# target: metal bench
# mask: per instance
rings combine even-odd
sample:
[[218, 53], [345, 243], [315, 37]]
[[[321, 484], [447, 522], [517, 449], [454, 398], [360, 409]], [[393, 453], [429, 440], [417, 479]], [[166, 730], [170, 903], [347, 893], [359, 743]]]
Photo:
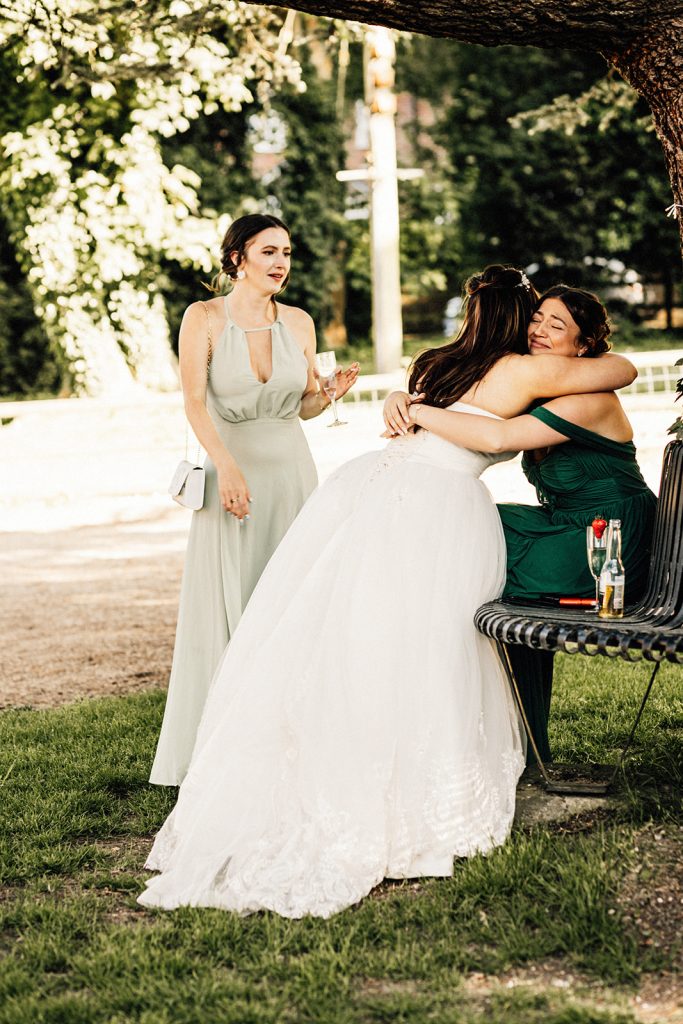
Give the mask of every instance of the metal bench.
[[[637, 604], [627, 609], [623, 619], [607, 621], [598, 618], [593, 610], [550, 609], [536, 605], [497, 601], [488, 603], [479, 608], [475, 616], [475, 625], [479, 631], [497, 642], [505, 670], [527, 731], [543, 782], [549, 792], [591, 794], [606, 793], [620, 769], [635, 734], [661, 662], [683, 663], [683, 438], [670, 441], [665, 450], [646, 594]], [[575, 781], [565, 778], [563, 770], [555, 771], [543, 764], [525, 714], [505, 645], [522, 644], [535, 649], [572, 654], [601, 655], [633, 661], [643, 659], [654, 664], [639, 710], [617, 764], [607, 779]]]

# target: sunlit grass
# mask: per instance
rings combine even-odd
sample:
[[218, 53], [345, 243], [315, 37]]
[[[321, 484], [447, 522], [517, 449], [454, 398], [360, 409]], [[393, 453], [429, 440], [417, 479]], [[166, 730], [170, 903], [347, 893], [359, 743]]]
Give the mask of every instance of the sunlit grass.
[[[174, 913], [146, 912], [135, 903], [146, 876], [142, 866], [152, 835], [172, 806], [172, 793], [145, 783], [164, 701], [161, 693], [92, 701], [53, 711], [11, 710], [0, 715], [0, 870], [6, 893], [0, 905], [0, 1024], [122, 1024], [290, 1022], [411, 1022], [518, 1024], [624, 1024], [632, 1020], [617, 987], [636, 983], [642, 972], [667, 965], [663, 952], [644, 950], [634, 929], [623, 921], [616, 894], [634, 858], [634, 835], [644, 819], [680, 823], [680, 809], [670, 795], [682, 776], [683, 699], [676, 668], [661, 670], [626, 776], [626, 798], [612, 814], [572, 833], [544, 826], [516, 830], [508, 843], [490, 855], [456, 863], [453, 878], [385, 885], [359, 905], [329, 920], [286, 921], [266, 913], [243, 919], [217, 910], [185, 909]], [[592, 658], [559, 659], [552, 731], [557, 756], [565, 761], [613, 759], [647, 678], [647, 668]], [[495, 976], [555, 957], [598, 982], [616, 987], [614, 1010], [597, 1009], [570, 991], [503, 988]], [[467, 978], [480, 975], [491, 980], [484, 993], [468, 988]]]

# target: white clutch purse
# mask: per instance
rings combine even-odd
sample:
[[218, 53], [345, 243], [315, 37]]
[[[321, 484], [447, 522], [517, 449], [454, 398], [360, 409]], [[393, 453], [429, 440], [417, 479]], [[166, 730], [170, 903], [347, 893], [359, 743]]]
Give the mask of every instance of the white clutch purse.
[[170, 483], [168, 490], [173, 499], [182, 506], [196, 511], [202, 508], [204, 501], [205, 471], [203, 467], [192, 463], [184, 459], [179, 464]]

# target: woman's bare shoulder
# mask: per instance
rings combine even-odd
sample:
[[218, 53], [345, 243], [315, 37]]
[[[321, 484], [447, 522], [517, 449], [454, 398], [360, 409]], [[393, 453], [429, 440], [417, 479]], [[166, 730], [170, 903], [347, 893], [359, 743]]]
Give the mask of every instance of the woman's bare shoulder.
[[224, 296], [218, 296], [213, 298], [199, 299], [187, 306], [184, 312], [184, 319], [197, 320], [201, 318], [206, 319], [207, 311], [216, 315], [223, 315], [224, 309]]
[[570, 395], [556, 398], [544, 403], [543, 407], [561, 418], [619, 442], [631, 441], [634, 432], [617, 396], [612, 392], [601, 392], [597, 393]]
[[531, 357], [527, 355], [522, 355], [515, 353], [507, 353], [496, 360], [496, 361], [488, 372], [487, 377], [492, 373], [496, 375], [504, 375], [508, 376], [523, 373], [531, 361]]
[[543, 407], [567, 419], [573, 419], [572, 413], [581, 417], [593, 418], [601, 415], [613, 413], [621, 409], [621, 404], [614, 392], [596, 392], [598, 393], [568, 395], [555, 398], [544, 403]]
[[288, 305], [278, 301], [277, 304], [278, 313], [282, 319], [288, 326], [297, 327], [309, 328], [313, 326], [313, 319], [306, 311], [301, 308]]

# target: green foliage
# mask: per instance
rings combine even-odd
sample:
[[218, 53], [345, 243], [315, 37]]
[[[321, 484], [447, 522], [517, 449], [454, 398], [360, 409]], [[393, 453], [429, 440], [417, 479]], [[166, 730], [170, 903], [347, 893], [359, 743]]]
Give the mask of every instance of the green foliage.
[[333, 80], [324, 81], [302, 55], [302, 65], [307, 87], [305, 92], [283, 91], [273, 103], [287, 126], [287, 143], [282, 164], [268, 184], [268, 190], [292, 232], [294, 269], [285, 300], [304, 307], [321, 326], [332, 320], [335, 313], [332, 297], [341, 286], [342, 266], [346, 229], [343, 217], [345, 187], [336, 181], [335, 174], [343, 166], [344, 156], [342, 129], [335, 116]]
[[243, 6], [232, 0], [217, 6], [195, 0], [164, 0], [160, 4], [131, 6], [114, 0], [83, 0], [67, 13], [59, 4], [19, 0], [0, 25], [0, 80], [8, 80], [8, 92], [24, 94], [0, 141], [0, 208], [46, 335], [61, 351], [76, 390], [122, 392], [136, 381], [162, 389], [176, 386], [165, 306], [160, 288], [164, 260], [209, 273], [224, 217], [200, 206], [197, 191], [202, 181], [190, 166], [164, 164], [160, 141], [186, 131], [195, 119], [219, 110], [234, 111], [288, 81], [298, 81], [298, 67], [279, 43], [282, 15], [269, 9]]
[[[301, 61], [307, 85], [305, 91], [286, 86], [266, 107], [256, 103], [246, 105], [238, 112], [219, 111], [193, 122], [187, 131], [163, 143], [164, 163], [190, 165], [201, 180], [196, 190], [201, 208], [234, 217], [257, 210], [269, 210], [282, 217], [291, 229], [294, 244], [292, 278], [282, 301], [304, 307], [322, 328], [335, 316], [334, 295], [341, 285], [343, 258], [347, 228], [343, 216], [344, 190], [334, 177], [343, 160], [341, 129], [334, 116], [333, 81], [323, 79], [302, 52]], [[260, 180], [252, 169], [253, 153], [249, 119], [264, 113], [277, 116], [284, 127], [285, 145], [272, 172]], [[163, 287], [171, 323], [179, 323], [182, 309], [200, 295], [201, 281], [194, 265], [175, 260], [162, 264], [166, 278]]]
[[431, 135], [442, 148], [460, 207], [458, 272], [450, 283], [453, 289], [462, 277], [489, 262], [510, 262], [519, 266], [539, 265], [534, 281], [542, 288], [558, 279], [599, 289], [611, 283], [599, 263], [586, 264], [586, 257], [617, 258], [649, 280], [672, 282], [678, 278], [680, 258], [676, 226], [663, 215], [670, 189], [660, 146], [651, 128], [647, 107], [624, 85], [604, 78], [605, 64], [599, 56], [513, 47], [484, 48], [422, 38], [411, 42], [411, 57], [405, 61], [404, 85], [442, 108]]
[[59, 353], [54, 352], [38, 318], [34, 312], [32, 298], [25, 279], [18, 266], [14, 249], [9, 240], [4, 225], [0, 219], [0, 397], [13, 397], [32, 392], [52, 393], [60, 390], [68, 378], [65, 367], [61, 367]]
[[[0, 393], [128, 388], [134, 378], [158, 388], [176, 386], [172, 341], [185, 305], [203, 295], [202, 284], [214, 274], [219, 239], [230, 218], [264, 208], [279, 212], [293, 228], [295, 267], [285, 300], [308, 308], [321, 330], [344, 318], [351, 343], [364, 344], [370, 332], [370, 260], [367, 222], [344, 217], [348, 188], [333, 177], [344, 162], [344, 137], [352, 130], [351, 103], [363, 96], [362, 49], [356, 29], [298, 15], [304, 37], [287, 48], [287, 24], [278, 8], [203, 0], [166, 0], [153, 4], [84, 0], [72, 5], [16, 0], [0, 25], [0, 86], [6, 101], [0, 111], [0, 325]], [[410, 160], [425, 170], [424, 179], [400, 183], [402, 277], [406, 332], [438, 331], [443, 307], [467, 274], [493, 260], [540, 267], [534, 281], [541, 287], [559, 278], [602, 290], [612, 307], [613, 259], [664, 286], [666, 306], [672, 308], [680, 275], [676, 224], [662, 214], [669, 194], [662, 156], [644, 105], [623, 83], [605, 76], [600, 57], [510, 47], [489, 49], [422, 37], [398, 39], [397, 87], [430, 102], [436, 123], [421, 115], [403, 127], [414, 145]], [[284, 150], [264, 178], [255, 170], [253, 116], [275, 113], [285, 128]], [[350, 64], [343, 70], [337, 57], [350, 38]]]
[[[252, 173], [248, 118], [256, 108], [256, 104], [247, 104], [238, 111], [216, 110], [211, 114], [193, 119], [186, 130], [161, 141], [161, 148], [164, 164], [169, 167], [178, 165], [191, 168], [197, 176], [196, 190], [199, 208], [211, 217], [217, 216], [222, 226], [263, 202], [263, 190]], [[192, 302], [209, 296], [204, 287], [218, 271], [217, 260], [221, 234], [217, 222], [212, 246], [211, 261], [206, 267], [198, 267], [189, 254], [161, 255], [159, 285], [165, 304], [168, 322], [171, 327], [174, 346], [177, 352], [177, 333], [184, 309]]]

